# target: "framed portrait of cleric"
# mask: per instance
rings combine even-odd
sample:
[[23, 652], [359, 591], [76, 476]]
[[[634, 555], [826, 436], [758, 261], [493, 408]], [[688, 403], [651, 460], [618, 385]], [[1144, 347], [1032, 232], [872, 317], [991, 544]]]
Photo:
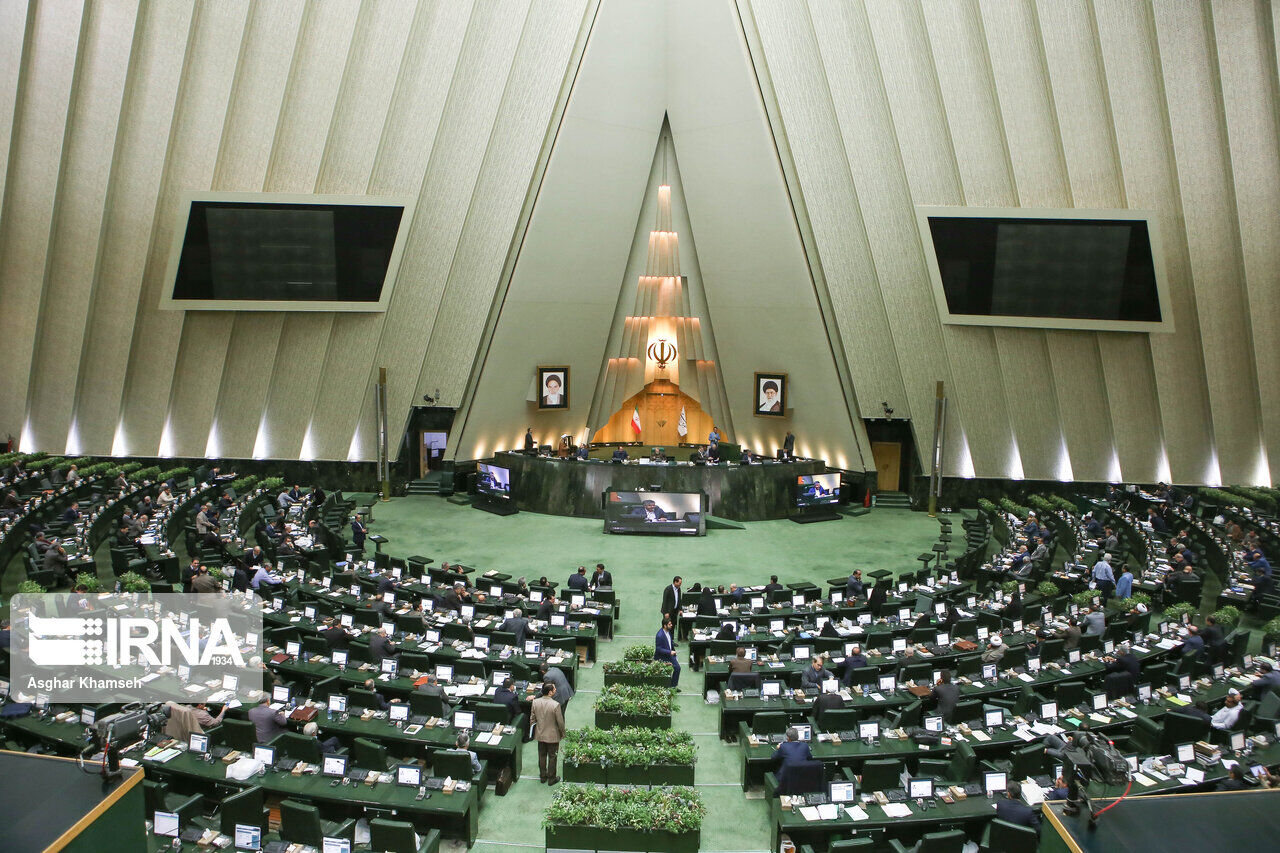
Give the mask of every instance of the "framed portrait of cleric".
[[555, 367], [538, 367], [538, 410], [563, 410], [569, 408], [569, 367], [565, 366]]
[[787, 406], [787, 375], [780, 373], [762, 373], [756, 372], [755, 376], [754, 395], [754, 412], [757, 416], [766, 417], [785, 417]]

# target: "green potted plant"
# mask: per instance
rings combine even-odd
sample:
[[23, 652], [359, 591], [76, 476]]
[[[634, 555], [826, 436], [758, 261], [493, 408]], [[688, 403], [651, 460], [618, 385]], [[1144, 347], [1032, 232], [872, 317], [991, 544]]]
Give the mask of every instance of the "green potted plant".
[[74, 589], [80, 589], [87, 593], [100, 593], [102, 589], [101, 583], [96, 573], [86, 571], [75, 574], [74, 585]]
[[1180, 602], [1166, 608], [1162, 614], [1165, 621], [1174, 622], [1182, 622], [1184, 614], [1194, 614], [1197, 608], [1188, 602]]
[[130, 571], [124, 573], [119, 576], [119, 580], [121, 588], [124, 592], [141, 593], [148, 593], [151, 589], [151, 585], [149, 581], [137, 572]]
[[1071, 602], [1079, 607], [1083, 608], [1091, 606], [1095, 598], [1099, 595], [1097, 591], [1087, 589], [1075, 593], [1071, 595]]
[[671, 725], [671, 715], [678, 707], [674, 698], [676, 691], [672, 689], [656, 689], [652, 687], [625, 685], [607, 685], [595, 702], [595, 723], [598, 728], [609, 729], [626, 726], [635, 726], [660, 729], [669, 729]]
[[590, 782], [604, 784], [692, 785], [697, 751], [689, 732], [630, 727], [608, 729], [591, 728], [567, 731], [562, 747], [565, 780], [572, 782]]
[[1043, 580], [1035, 588], [1036, 593], [1047, 599], [1052, 598], [1058, 595], [1060, 591], [1058, 585], [1049, 580]]
[[1008, 580], [1001, 583], [1000, 586], [1001, 591], [1007, 595], [1011, 594], [1017, 590], [1021, 581], [1017, 580]]
[[18, 585], [17, 592], [19, 594], [32, 595], [45, 593], [46, 591], [38, 582], [31, 580], [24, 580]]
[[[636, 646], [627, 650], [622, 661], [606, 661], [602, 666], [605, 686], [613, 684], [644, 685], [660, 687], [670, 685], [673, 667], [669, 662], [653, 660], [653, 652], [648, 646]], [[643, 652], [643, 656], [636, 655]]]
[[1229, 633], [1239, 622], [1241, 615], [1239, 609], [1227, 604], [1213, 613], [1216, 623], [1222, 627], [1224, 631]]

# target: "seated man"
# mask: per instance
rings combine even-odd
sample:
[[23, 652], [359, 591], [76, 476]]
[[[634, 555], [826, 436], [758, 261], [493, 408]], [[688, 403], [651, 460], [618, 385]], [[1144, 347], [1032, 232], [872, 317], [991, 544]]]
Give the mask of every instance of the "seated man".
[[522, 713], [518, 699], [514, 691], [514, 680], [509, 676], [495, 692], [493, 699], [494, 703], [502, 705], [508, 709], [510, 716], [508, 722], [513, 721]]
[[996, 818], [1016, 825], [1028, 827], [1038, 831], [1040, 827], [1040, 816], [1034, 809], [1023, 802], [1021, 798], [1021, 788], [1019, 783], [1010, 783], [1006, 792], [1006, 799], [997, 802], [995, 808]]
[[473, 777], [478, 776], [482, 770], [481, 764], [475, 752], [470, 749], [470, 734], [463, 732], [457, 736], [455, 743], [455, 749], [467, 752], [470, 758]]
[[1241, 712], [1241, 693], [1232, 687], [1229, 691], [1224, 704], [1211, 718], [1210, 724], [1213, 728], [1226, 731], [1232, 729], [1238, 720]]
[[1264, 662], [1259, 665], [1259, 676], [1243, 691], [1248, 698], [1260, 699], [1270, 691], [1280, 691], [1280, 672], [1275, 671], [1270, 663]]
[[342, 748], [342, 743], [338, 737], [332, 736], [320, 742], [319, 735], [320, 731], [316, 722], [307, 722], [303, 728], [302, 735], [316, 739], [319, 743], [322, 754], [338, 753]]
[[281, 578], [270, 572], [262, 565], [256, 566], [250, 582], [253, 589], [260, 590], [265, 586], [268, 592], [281, 589], [285, 586], [285, 582]]
[[799, 741], [799, 731], [793, 726], [787, 729], [785, 734], [786, 740], [779, 745], [771, 757], [775, 767], [781, 777], [783, 768], [814, 759], [808, 743]]
[[820, 655], [815, 657], [801, 675], [801, 688], [807, 691], [820, 692], [822, 683], [828, 678], [828, 673], [824, 672], [823, 657]]
[[746, 657], [746, 650], [743, 646], [736, 649], [736, 656], [728, 662], [729, 670], [730, 674], [737, 673], [749, 673], [753, 671], [753, 662]]
[[867, 659], [862, 653], [861, 646], [856, 644], [851, 647], [850, 653], [845, 658], [841, 665], [840, 674], [840, 681], [847, 686], [851, 683], [853, 670], [867, 667]]

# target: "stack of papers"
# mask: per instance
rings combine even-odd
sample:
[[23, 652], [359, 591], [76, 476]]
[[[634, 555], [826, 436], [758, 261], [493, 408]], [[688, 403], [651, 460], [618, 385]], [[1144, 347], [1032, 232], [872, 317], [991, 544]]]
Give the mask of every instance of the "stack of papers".
[[845, 804], [844, 809], [847, 816], [854, 821], [860, 821], [869, 819], [869, 815], [859, 806], [855, 805], [851, 806]]
[[912, 813], [911, 809], [906, 805], [902, 803], [891, 803], [881, 807], [887, 817], [909, 817]]

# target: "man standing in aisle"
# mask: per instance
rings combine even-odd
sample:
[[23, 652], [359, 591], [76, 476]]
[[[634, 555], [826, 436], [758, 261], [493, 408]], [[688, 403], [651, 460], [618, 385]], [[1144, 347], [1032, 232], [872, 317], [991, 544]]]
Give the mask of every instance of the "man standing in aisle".
[[672, 677], [670, 687], [677, 687], [681, 670], [677, 655], [674, 650], [672, 631], [673, 622], [670, 617], [664, 617], [662, 628], [655, 634], [655, 647], [654, 660], [667, 662], [673, 665]]
[[1095, 564], [1092, 570], [1092, 579], [1098, 592], [1100, 593], [1101, 601], [1104, 606], [1115, 588], [1115, 577], [1109, 561], [1110, 555], [1104, 553], [1103, 557]]
[[538, 747], [540, 781], [549, 785], [556, 785], [560, 779], [556, 776], [558, 753], [558, 746], [564, 735], [565, 723], [563, 712], [560, 704], [555, 698], [556, 686], [550, 682], [542, 684], [542, 695], [534, 700], [531, 705], [531, 718]]

